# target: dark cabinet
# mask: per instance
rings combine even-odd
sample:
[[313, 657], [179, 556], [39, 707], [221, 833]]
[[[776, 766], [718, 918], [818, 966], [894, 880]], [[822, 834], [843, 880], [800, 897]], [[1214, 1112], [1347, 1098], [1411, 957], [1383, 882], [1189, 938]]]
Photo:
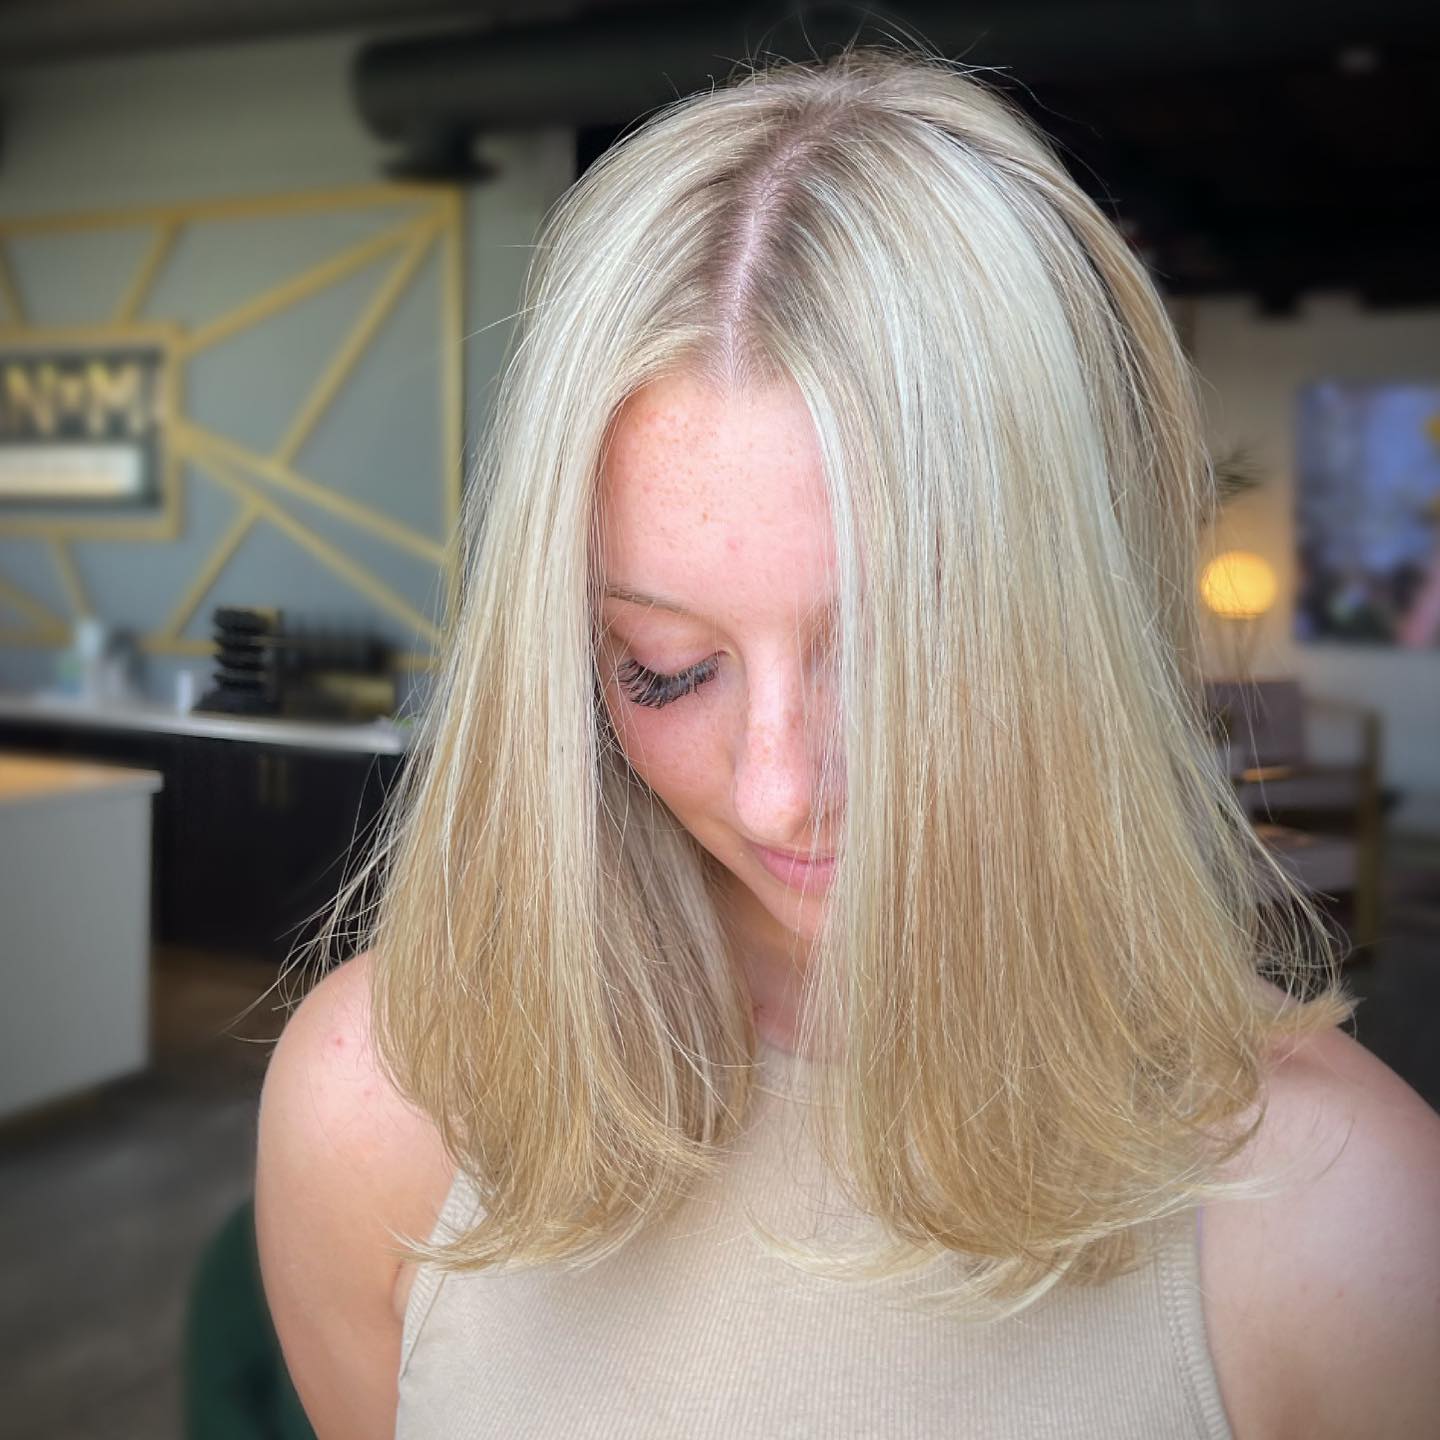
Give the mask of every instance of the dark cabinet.
[[42, 726], [0, 719], [0, 747], [35, 753], [56, 753], [157, 770], [165, 777], [154, 810], [152, 934], [162, 942], [263, 955], [280, 960], [315, 932], [326, 909], [358, 861], [405, 757], [173, 734]]

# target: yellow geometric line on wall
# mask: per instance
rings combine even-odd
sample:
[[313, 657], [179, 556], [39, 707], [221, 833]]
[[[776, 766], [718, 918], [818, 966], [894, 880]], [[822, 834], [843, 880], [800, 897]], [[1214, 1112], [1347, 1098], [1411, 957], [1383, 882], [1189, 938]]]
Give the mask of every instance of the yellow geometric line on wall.
[[50, 536], [50, 542], [56, 566], [70, 601], [73, 615], [89, 615], [93, 613], [91, 605], [75, 565], [72, 553], [64, 540], [56, 536]]
[[[377, 604], [411, 625], [433, 644], [439, 642], [439, 632], [424, 615], [335, 546], [293, 516], [282, 506], [257, 491], [242, 478], [229, 471], [224, 463], [209, 455], [195, 457], [193, 462], [196, 468], [236, 496], [288, 535], [334, 572], [371, 598]], [[147, 648], [160, 651], [168, 647], [163, 642], [172, 636], [147, 637]]]
[[442, 226], [432, 222], [421, 227], [395, 264], [303, 403], [273, 454], [276, 464], [288, 467], [341, 387], [428, 253]]
[[[174, 386], [167, 397], [166, 512], [159, 531], [153, 522], [91, 522], [62, 518], [0, 519], [0, 533], [44, 539], [49, 543], [74, 616], [88, 613], [89, 601], [66, 540], [175, 539], [179, 533], [180, 456], [239, 499], [242, 506], [185, 588], [162, 627], [139, 642], [151, 652], [212, 655], [213, 643], [179, 634], [258, 519], [274, 524], [363, 595], [438, 646], [440, 632], [430, 619], [252, 482], [256, 480], [315, 505], [442, 569], [446, 590], [446, 621], [452, 618], [459, 588], [453, 532], [459, 513], [463, 458], [463, 208], [459, 188], [422, 183], [391, 183], [47, 216], [0, 218], [0, 299], [13, 339], [37, 343], [82, 339], [114, 340], [155, 334], [156, 322], [136, 323], [186, 224], [403, 205], [410, 208], [403, 221], [264, 291], [192, 332], [165, 325], [165, 344], [177, 361], [201, 352], [341, 281], [392, 250], [400, 253], [268, 455], [190, 423], [182, 413], [176, 363], [168, 368]], [[441, 480], [446, 537], [435, 539], [294, 470], [295, 458], [439, 239], [442, 464]], [[114, 311], [95, 332], [31, 327], [5, 252], [5, 236], [139, 226], [152, 228], [151, 241]], [[16, 586], [0, 578], [0, 597], [36, 621], [29, 632], [0, 628], [0, 644], [68, 644], [70, 624]], [[399, 661], [419, 669], [434, 665], [434, 655], [404, 651]]]
[[[463, 353], [463, 327], [465, 311], [462, 192], [453, 186], [441, 203], [445, 216], [442, 243], [441, 349], [448, 362], [443, 374], [444, 427], [442, 437], [445, 455], [449, 455], [449, 482], [444, 489], [446, 538], [454, 538], [459, 514], [463, 472], [463, 408], [464, 404]], [[459, 593], [459, 572], [447, 567], [447, 621], [453, 613]]]
[[230, 526], [215, 546], [164, 624], [151, 639], [175, 641], [182, 639], [180, 633], [190, 616], [203, 599], [261, 512], [259, 506], [247, 499], [236, 514]]
[[186, 423], [176, 426], [174, 443], [180, 456], [192, 459], [215, 457], [333, 513], [397, 547], [437, 564], [444, 562], [444, 546], [388, 516], [331, 488], [306, 479], [286, 466], [215, 433]]
[[181, 227], [179, 221], [171, 221], [158, 227], [136, 273], [112, 316], [112, 323], [116, 325], [128, 325], [133, 323], [148, 297], [160, 269], [168, 258], [180, 233]]
[[53, 633], [57, 628], [64, 629], [65, 621], [40, 602], [10, 582], [0, 576], [0, 598], [13, 608], [33, 617], [39, 630]]
[[423, 207], [441, 207], [445, 202], [445, 187], [430, 182], [380, 182], [372, 184], [227, 197], [100, 210], [51, 213], [37, 216], [0, 217], [0, 236], [115, 228], [158, 227], [169, 224], [264, 218], [305, 213], [324, 213], [408, 203]]
[[3, 306], [3, 320], [8, 325], [19, 327], [25, 325], [25, 312], [14, 278], [3, 243], [0, 243], [0, 306]]
[[186, 359], [278, 313], [361, 270], [388, 251], [398, 247], [428, 227], [408, 221], [359, 243], [248, 301], [181, 339], [178, 346], [180, 357]]

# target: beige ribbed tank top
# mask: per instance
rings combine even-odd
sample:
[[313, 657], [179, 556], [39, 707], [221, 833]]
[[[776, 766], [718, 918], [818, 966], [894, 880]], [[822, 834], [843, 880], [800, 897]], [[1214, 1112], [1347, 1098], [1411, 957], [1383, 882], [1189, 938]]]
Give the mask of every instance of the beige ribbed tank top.
[[[1232, 1440], [1207, 1344], [1198, 1283], [1195, 1210], [1158, 1222], [1154, 1252], [1143, 1266], [1100, 1287], [1052, 1290], [1020, 1315], [979, 1327], [906, 1306], [906, 1297], [944, 1288], [944, 1274], [903, 1277], [865, 1292], [801, 1273], [761, 1250], [746, 1211], [782, 1237], [846, 1244], [881, 1233], [839, 1195], [803, 1125], [809, 1063], [763, 1043], [754, 1115], [715, 1178], [605, 1261], [571, 1273], [557, 1267], [444, 1275], [426, 1263], [416, 1272], [404, 1319], [396, 1440], [521, 1440], [738, 1440], [939, 1440], [939, 1436], [999, 1440]], [[458, 1173], [430, 1238], [451, 1239], [477, 1214], [478, 1200], [465, 1175]]]

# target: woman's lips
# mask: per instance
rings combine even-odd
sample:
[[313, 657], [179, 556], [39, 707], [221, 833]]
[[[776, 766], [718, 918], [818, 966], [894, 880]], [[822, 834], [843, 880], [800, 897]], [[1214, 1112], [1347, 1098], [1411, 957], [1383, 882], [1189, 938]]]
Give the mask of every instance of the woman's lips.
[[816, 893], [828, 888], [832, 878], [835, 864], [834, 856], [812, 862], [752, 844], [751, 848], [767, 871], [783, 885], [803, 893]]

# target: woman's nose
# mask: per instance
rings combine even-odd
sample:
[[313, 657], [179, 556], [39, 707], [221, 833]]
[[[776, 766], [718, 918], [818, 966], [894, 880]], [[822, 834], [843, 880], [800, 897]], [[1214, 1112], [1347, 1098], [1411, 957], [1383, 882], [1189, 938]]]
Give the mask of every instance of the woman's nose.
[[801, 848], [813, 840], [826, 845], [832, 838], [828, 814], [839, 773], [825, 777], [825, 749], [831, 726], [828, 691], [822, 691], [803, 666], [792, 664], [771, 666], [763, 675], [752, 676], [745, 717], [745, 730], [739, 740], [735, 768], [733, 801], [738, 821], [752, 840], [781, 848]]

